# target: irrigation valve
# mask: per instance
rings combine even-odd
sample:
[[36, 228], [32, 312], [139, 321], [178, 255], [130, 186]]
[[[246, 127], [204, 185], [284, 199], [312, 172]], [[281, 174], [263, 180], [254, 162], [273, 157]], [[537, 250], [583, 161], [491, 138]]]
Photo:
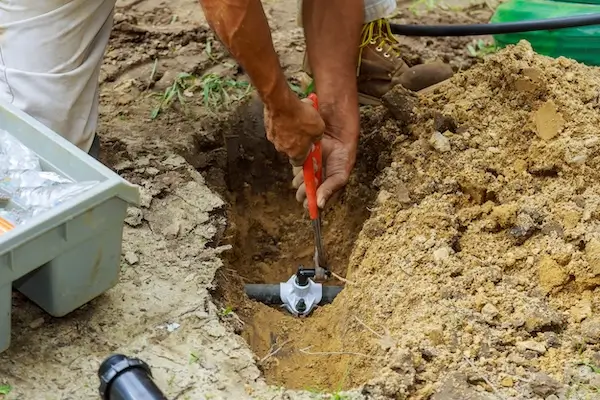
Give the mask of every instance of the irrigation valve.
[[299, 317], [304, 317], [309, 315], [320, 302], [322, 298], [322, 284], [316, 283], [311, 279], [318, 273], [315, 269], [306, 269], [300, 266], [296, 274], [291, 277], [287, 282], [280, 284], [280, 297], [285, 308], [293, 315]]

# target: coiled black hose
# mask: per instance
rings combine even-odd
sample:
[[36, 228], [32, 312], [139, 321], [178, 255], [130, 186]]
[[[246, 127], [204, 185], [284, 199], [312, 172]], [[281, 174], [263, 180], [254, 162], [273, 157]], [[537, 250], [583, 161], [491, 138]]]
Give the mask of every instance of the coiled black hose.
[[600, 25], [600, 13], [590, 14], [575, 16], [513, 22], [482, 24], [446, 25], [406, 25], [389, 23], [393, 34], [405, 36], [432, 37], [451, 36], [471, 36], [518, 33], [545, 30], [552, 30], [583, 26]]

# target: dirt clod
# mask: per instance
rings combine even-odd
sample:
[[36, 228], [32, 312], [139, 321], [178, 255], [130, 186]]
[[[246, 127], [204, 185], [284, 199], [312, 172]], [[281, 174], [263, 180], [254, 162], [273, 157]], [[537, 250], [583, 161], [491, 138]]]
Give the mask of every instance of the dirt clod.
[[554, 394], [561, 388], [561, 384], [551, 377], [543, 373], [537, 373], [532, 376], [532, 380], [530, 384], [532, 391], [536, 394], [541, 396], [545, 398], [546, 397]]
[[549, 100], [538, 109], [534, 115], [535, 124], [536, 126], [536, 132], [541, 139], [550, 140], [559, 134], [563, 127], [565, 122], [562, 116], [558, 111], [556, 105], [553, 101]]

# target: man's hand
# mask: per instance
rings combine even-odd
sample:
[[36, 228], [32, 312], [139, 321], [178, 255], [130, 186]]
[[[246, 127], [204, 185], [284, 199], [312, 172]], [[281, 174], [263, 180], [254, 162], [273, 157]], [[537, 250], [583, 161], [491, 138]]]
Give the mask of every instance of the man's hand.
[[289, 104], [274, 110], [265, 105], [264, 111], [264, 118], [267, 137], [274, 145], [277, 151], [285, 153], [289, 158], [293, 166], [302, 166], [310, 150], [312, 143], [322, 138], [323, 133], [325, 129], [325, 123], [319, 114], [308, 101], [302, 101], [293, 95], [293, 100], [289, 99]]
[[[357, 152], [358, 142], [358, 133], [359, 127], [357, 123], [352, 123], [353, 118], [345, 118], [341, 112], [341, 117], [335, 118], [334, 114], [329, 118], [326, 112], [324, 116], [326, 125], [325, 132], [322, 142], [323, 165], [324, 171], [324, 182], [317, 182], [318, 187], [317, 194], [317, 203], [319, 208], [323, 209], [328, 201], [347, 184], [351, 172], [354, 167]], [[293, 168], [294, 179], [293, 180], [293, 186], [297, 189], [296, 196], [297, 200], [307, 206], [305, 187], [302, 166]], [[336, 120], [343, 122], [336, 124]]]

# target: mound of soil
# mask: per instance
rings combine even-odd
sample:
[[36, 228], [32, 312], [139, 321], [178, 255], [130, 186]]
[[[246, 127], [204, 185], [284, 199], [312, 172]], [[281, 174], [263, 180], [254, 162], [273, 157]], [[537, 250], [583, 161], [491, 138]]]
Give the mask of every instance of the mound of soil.
[[[381, 107], [368, 115], [377, 120], [377, 134], [395, 134], [391, 164], [375, 182], [380, 189], [377, 203], [356, 242], [347, 268], [347, 285], [332, 305], [321, 308], [310, 318], [300, 322], [282, 317], [276, 326], [264, 319], [260, 328], [285, 336], [285, 347], [262, 366], [270, 380], [301, 388], [309, 377], [314, 385], [327, 388], [364, 386], [363, 393], [390, 398], [479, 399], [496, 398], [560, 398], [570, 393], [593, 396], [600, 382], [595, 365], [600, 365], [600, 323], [598, 293], [600, 282], [600, 134], [600, 71], [566, 59], [552, 59], [536, 55], [526, 42], [493, 55], [435, 91], [418, 97], [399, 90], [387, 97], [388, 112]], [[413, 110], [392, 107], [413, 102]]]

